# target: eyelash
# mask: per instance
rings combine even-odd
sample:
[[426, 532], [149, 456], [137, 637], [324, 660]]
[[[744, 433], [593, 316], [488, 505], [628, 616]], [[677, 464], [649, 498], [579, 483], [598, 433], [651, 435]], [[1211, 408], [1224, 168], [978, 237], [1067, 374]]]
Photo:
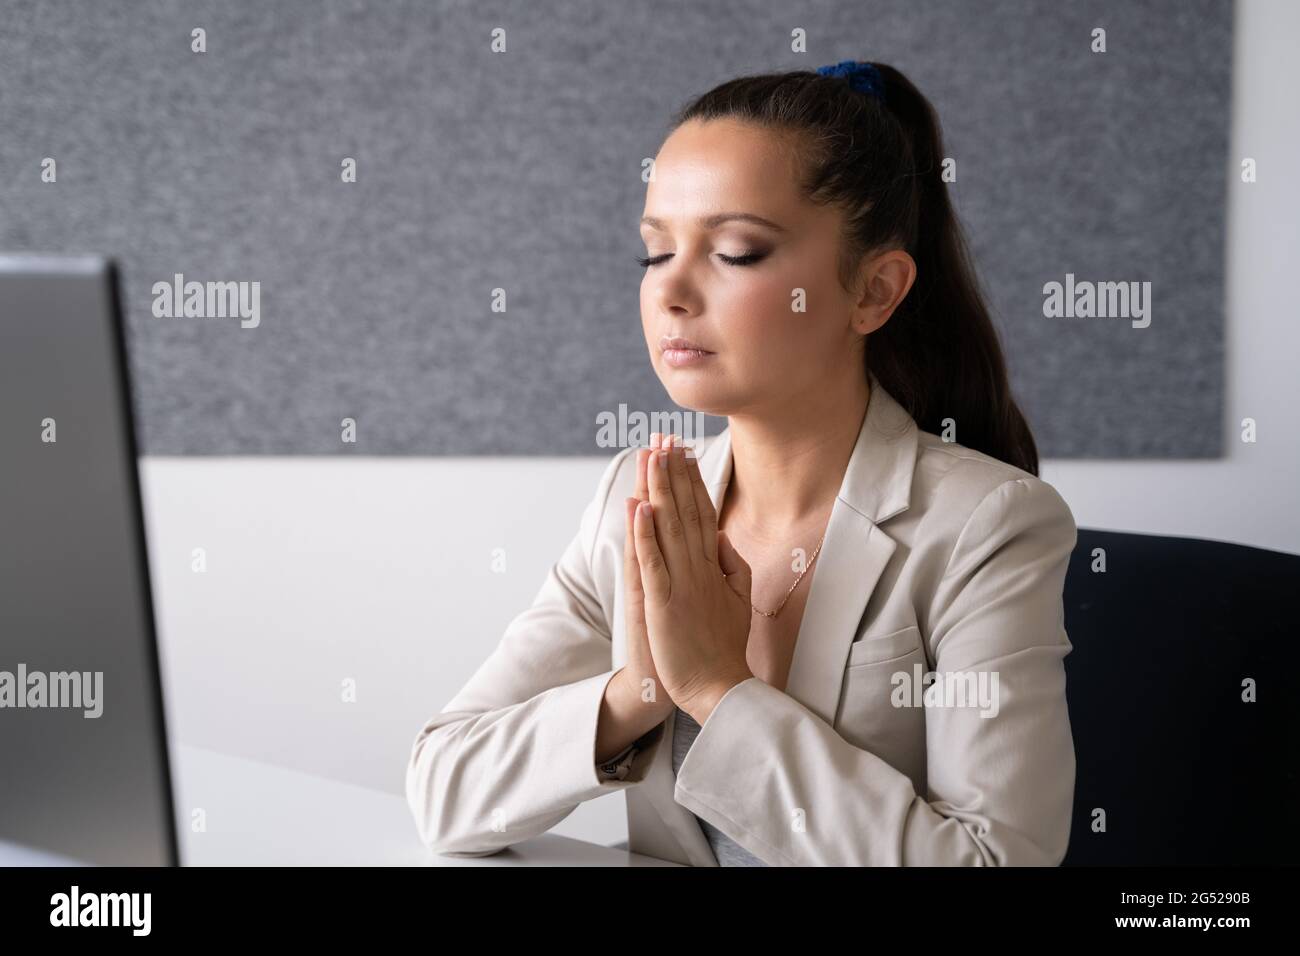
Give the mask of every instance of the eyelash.
[[[734, 266], [748, 266], [756, 263], [765, 257], [767, 253], [749, 253], [736, 257], [731, 257], [718, 253], [719, 257], [728, 264]], [[636, 257], [636, 260], [641, 267], [646, 268], [659, 264], [667, 259], [672, 254], [664, 254], [654, 257]]]

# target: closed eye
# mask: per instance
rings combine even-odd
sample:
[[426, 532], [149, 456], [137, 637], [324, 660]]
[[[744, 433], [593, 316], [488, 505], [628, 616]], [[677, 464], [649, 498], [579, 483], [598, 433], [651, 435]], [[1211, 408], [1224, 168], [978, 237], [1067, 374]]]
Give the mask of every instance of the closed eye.
[[[755, 252], [733, 257], [719, 253], [718, 257], [728, 265], [737, 266], [748, 266], [764, 259], [767, 253]], [[641, 267], [646, 268], [659, 264], [670, 258], [672, 254], [663, 254], [653, 257], [636, 257], [636, 260]]]

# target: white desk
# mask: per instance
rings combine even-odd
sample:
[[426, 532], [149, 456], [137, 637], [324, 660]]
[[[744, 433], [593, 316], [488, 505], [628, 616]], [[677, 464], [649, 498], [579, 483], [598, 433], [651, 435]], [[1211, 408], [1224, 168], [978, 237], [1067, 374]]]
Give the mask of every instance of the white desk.
[[0, 868], [19, 867], [74, 867], [87, 866], [84, 862], [36, 848], [26, 846], [0, 839]]
[[[676, 866], [671, 862], [547, 833], [487, 857], [463, 858], [436, 856], [420, 844], [412, 815], [404, 797], [200, 748], [181, 746], [175, 756], [178, 765], [173, 774], [180, 782], [176, 799], [182, 864], [206, 866], [245, 865], [582, 866]], [[193, 832], [189, 821], [194, 807], [206, 811], [206, 832]]]
[[[412, 815], [403, 797], [210, 750], [183, 745], [173, 749], [176, 810], [182, 865], [196, 866], [676, 866], [668, 861], [546, 833], [487, 857], [448, 857], [434, 855], [420, 844]], [[85, 865], [79, 861], [0, 840], [0, 866]], [[195, 808], [204, 810], [205, 830], [197, 832], [192, 828]]]

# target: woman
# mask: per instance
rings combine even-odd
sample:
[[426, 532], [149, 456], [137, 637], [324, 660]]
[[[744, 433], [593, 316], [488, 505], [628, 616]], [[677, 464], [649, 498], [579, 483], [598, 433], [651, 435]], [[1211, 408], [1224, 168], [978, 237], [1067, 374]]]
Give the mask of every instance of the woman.
[[1070, 836], [1075, 763], [1065, 695], [1062, 587], [1077, 528], [1067, 504], [1038, 475], [1035, 442], [1010, 393], [1003, 357], [945, 188], [940, 131], [930, 103], [892, 67], [846, 62], [817, 71], [741, 77], [706, 93], [680, 112], [655, 161], [645, 200], [641, 319], [655, 370], [678, 405], [729, 418], [725, 432], [703, 442], [698, 460], [669, 439], [614, 457], [573, 539], [530, 608], [512, 621], [499, 647], [452, 702], [418, 733], [407, 771], [407, 794], [424, 842], [440, 854], [484, 855], [547, 830], [588, 798], [626, 790], [631, 850], [692, 865], [1058, 865]]

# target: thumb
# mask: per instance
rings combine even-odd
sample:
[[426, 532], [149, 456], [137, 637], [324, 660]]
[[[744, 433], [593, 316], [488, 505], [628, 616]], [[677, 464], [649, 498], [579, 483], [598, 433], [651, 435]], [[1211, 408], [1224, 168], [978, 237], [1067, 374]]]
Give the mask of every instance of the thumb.
[[752, 578], [751, 568], [732, 544], [725, 531], [720, 530], [717, 534], [719, 563], [728, 584], [736, 594], [748, 602], [751, 598]]

